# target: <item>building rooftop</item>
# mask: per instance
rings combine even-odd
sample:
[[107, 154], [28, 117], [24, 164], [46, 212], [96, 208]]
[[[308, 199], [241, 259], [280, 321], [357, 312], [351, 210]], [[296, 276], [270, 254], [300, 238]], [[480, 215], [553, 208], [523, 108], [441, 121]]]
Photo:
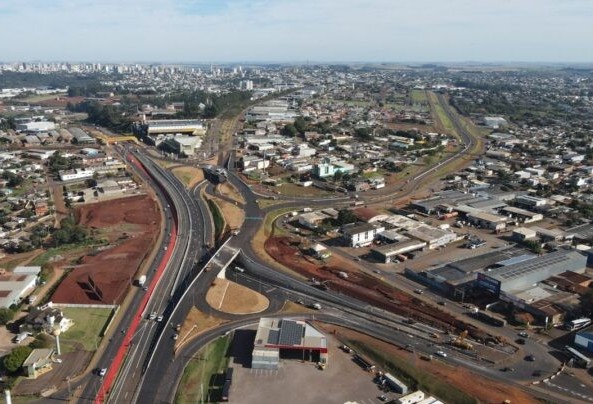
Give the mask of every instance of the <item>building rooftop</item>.
[[310, 325], [303, 321], [290, 320], [286, 319], [261, 318], [259, 324], [256, 335], [254, 345], [259, 348], [283, 348], [288, 347], [327, 348], [327, 341], [325, 336]]

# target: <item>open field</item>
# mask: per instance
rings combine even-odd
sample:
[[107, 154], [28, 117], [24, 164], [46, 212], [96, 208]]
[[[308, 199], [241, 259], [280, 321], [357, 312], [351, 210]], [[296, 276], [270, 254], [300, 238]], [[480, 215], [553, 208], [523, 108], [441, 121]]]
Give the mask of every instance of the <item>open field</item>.
[[67, 307], [62, 309], [62, 311], [66, 317], [73, 320], [74, 324], [70, 329], [60, 336], [63, 351], [69, 352], [82, 349], [88, 351], [95, 351], [97, 346], [100, 341], [102, 332], [107, 323], [110, 319], [112, 313], [112, 309], [104, 308], [76, 308]]
[[456, 138], [460, 140], [459, 135], [455, 129], [453, 124], [440, 104], [437, 97], [435, 93], [429, 93], [428, 97], [435, 120], [436, 125], [437, 129]]
[[225, 182], [225, 183], [218, 185], [217, 188], [221, 195], [231, 199], [240, 204], [244, 204], [245, 200], [241, 194], [237, 192], [237, 191], [234, 186], [230, 183], [229, 182]]
[[427, 96], [425, 90], [414, 89], [410, 91], [410, 96], [413, 103], [425, 103], [428, 101]]

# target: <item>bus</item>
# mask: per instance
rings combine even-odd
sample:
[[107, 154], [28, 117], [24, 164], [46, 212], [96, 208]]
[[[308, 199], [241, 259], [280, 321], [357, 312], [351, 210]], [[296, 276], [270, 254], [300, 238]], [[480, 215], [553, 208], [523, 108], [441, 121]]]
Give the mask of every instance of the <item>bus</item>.
[[567, 345], [566, 345], [563, 350], [564, 354], [570, 357], [573, 362], [576, 366], [584, 368], [588, 368], [590, 365], [591, 360], [587, 357], [582, 354], [577, 350]]
[[574, 331], [586, 327], [591, 324], [591, 319], [589, 318], [580, 318], [565, 323], [563, 327], [569, 331]]

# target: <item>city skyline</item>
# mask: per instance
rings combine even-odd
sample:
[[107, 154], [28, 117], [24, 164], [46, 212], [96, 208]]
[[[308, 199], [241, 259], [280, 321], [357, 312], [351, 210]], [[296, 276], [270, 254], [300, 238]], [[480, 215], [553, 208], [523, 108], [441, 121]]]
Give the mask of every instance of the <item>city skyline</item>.
[[95, 2], [85, 0], [47, 2], [36, 0], [25, 2], [6, 0], [0, 6], [0, 22], [12, 40], [1, 41], [0, 53], [4, 62], [21, 61], [101, 61], [106, 63], [147, 62], [179, 63], [280, 62], [471, 62], [585, 63], [593, 62], [593, 53], [586, 41], [593, 36], [593, 27], [590, 23], [593, 11], [585, 0], [559, 2], [552, 0], [529, 0], [486, 2], [468, 0], [397, 2], [390, 0], [375, 0], [371, 5], [361, 0], [334, 1], [294, 0], [270, 1], [221, 0], [186, 1], [176, 0], [152, 1], [131, 0], [122, 3], [114, 0]]

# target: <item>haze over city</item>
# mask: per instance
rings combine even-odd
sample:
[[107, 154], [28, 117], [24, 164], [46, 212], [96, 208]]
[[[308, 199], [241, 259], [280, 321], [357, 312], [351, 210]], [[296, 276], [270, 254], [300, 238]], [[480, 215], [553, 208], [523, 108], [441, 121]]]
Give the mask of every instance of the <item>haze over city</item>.
[[3, 61], [63, 60], [72, 61], [137, 62], [219, 62], [242, 61], [277, 62], [345, 62], [354, 61], [377, 62], [429, 62], [466, 61], [489, 62], [589, 62], [593, 60], [589, 39], [593, 36], [592, 9], [588, 0], [557, 1], [553, 0], [482, 1], [454, 0], [445, 2], [434, 0], [405, 1], [377, 0], [370, 2], [359, 0], [286, 0], [278, 1], [210, 0], [184, 1], [180, 0], [80, 1], [27, 1], [5, 0], [0, 5], [0, 22], [4, 33], [0, 48]]

